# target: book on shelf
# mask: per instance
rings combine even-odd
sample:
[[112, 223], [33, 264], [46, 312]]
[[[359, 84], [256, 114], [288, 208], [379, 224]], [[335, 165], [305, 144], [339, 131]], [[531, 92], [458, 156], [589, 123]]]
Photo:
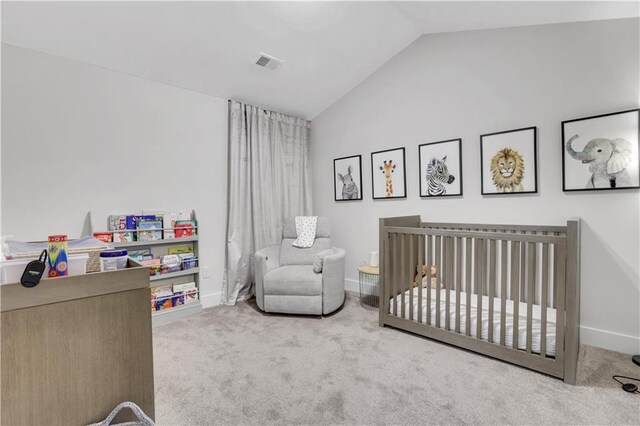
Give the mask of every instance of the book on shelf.
[[168, 273], [177, 272], [182, 270], [180, 257], [177, 255], [170, 254], [162, 257], [161, 266], [161, 273], [164, 274]]
[[177, 220], [174, 227], [175, 233], [175, 238], [188, 237], [196, 235], [196, 224], [195, 220]]
[[192, 246], [186, 245], [182, 245], [180, 246], [175, 246], [169, 247], [167, 251], [169, 255], [170, 254], [176, 254], [176, 255], [189, 253], [193, 254], [194, 251]]
[[173, 290], [174, 294], [182, 294], [184, 297], [184, 303], [186, 304], [191, 303], [198, 300], [198, 294], [195, 282], [188, 282], [190, 283], [176, 284], [173, 285]]
[[152, 311], [158, 311], [166, 309], [173, 307], [173, 291], [171, 285], [164, 286], [153, 287], [151, 290], [151, 307]]
[[163, 220], [164, 234], [164, 239], [172, 239], [176, 238], [174, 228], [177, 221], [185, 220], [189, 220], [193, 219], [192, 213], [188, 212], [175, 212], [153, 211], [143, 211], [143, 214], [153, 215], [157, 218]]
[[161, 269], [161, 259], [157, 258], [152, 258], [150, 259], [143, 259], [140, 263], [143, 265], [148, 267], [150, 276], [154, 276], [160, 273]]
[[110, 215], [108, 219], [108, 225], [109, 231], [113, 231], [113, 242], [134, 242], [134, 232], [127, 230], [127, 215]]
[[132, 250], [128, 250], [128, 256], [139, 262], [146, 260], [152, 259], [152, 255], [151, 250], [150, 248], [137, 248]]
[[163, 233], [162, 229], [163, 225], [161, 220], [142, 219], [137, 221], [137, 241], [158, 241], [163, 239]]

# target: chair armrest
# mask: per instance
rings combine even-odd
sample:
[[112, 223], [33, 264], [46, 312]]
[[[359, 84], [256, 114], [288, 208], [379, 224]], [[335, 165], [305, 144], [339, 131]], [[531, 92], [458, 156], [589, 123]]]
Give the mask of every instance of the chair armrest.
[[279, 267], [279, 260], [280, 246], [270, 246], [256, 251], [254, 256], [255, 262], [255, 288], [256, 300], [259, 307], [264, 310], [264, 303], [263, 280], [264, 276], [270, 271]]
[[322, 279], [323, 285], [323, 313], [326, 314], [333, 312], [343, 304], [345, 296], [344, 292], [345, 280], [345, 250], [340, 248], [332, 247], [334, 254], [325, 257], [323, 265]]

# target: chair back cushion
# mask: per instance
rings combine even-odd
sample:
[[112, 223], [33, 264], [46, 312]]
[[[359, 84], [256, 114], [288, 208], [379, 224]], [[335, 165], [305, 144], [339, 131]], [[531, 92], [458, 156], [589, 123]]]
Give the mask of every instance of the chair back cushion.
[[296, 238], [283, 238], [280, 251], [280, 266], [289, 265], [313, 265], [315, 257], [317, 254], [331, 247], [331, 240], [328, 238], [316, 238], [312, 247], [308, 248], [297, 248], [292, 245]]
[[292, 243], [297, 238], [297, 234], [295, 224], [295, 219], [292, 217], [284, 220], [283, 227], [283, 236], [281, 244], [280, 257], [280, 265], [313, 265], [315, 257], [318, 253], [331, 247], [329, 218], [325, 217], [318, 217], [316, 233], [316, 238], [312, 247], [308, 248], [299, 248], [293, 247]]
[[[318, 221], [316, 231], [316, 238], [330, 238], [330, 223], [328, 217], [318, 217]], [[285, 219], [283, 223], [283, 238], [288, 238], [297, 239], [297, 233], [295, 223], [295, 219], [292, 217]]]

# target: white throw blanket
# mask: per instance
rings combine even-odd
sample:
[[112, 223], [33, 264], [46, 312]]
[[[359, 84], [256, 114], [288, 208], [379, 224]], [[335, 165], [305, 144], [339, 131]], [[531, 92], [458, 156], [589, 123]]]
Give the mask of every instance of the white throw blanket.
[[313, 246], [315, 240], [318, 217], [316, 216], [295, 216], [295, 223], [297, 235], [297, 239], [291, 244], [295, 247], [302, 248], [309, 248]]

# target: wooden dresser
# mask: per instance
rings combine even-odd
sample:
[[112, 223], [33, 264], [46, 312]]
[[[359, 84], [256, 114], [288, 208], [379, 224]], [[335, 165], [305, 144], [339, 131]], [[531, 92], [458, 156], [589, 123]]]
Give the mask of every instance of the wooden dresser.
[[[124, 270], [44, 280], [35, 288], [27, 289], [18, 284], [0, 285], [1, 375], [1, 407], [0, 422], [4, 425], [84, 425], [103, 420], [119, 402], [132, 401], [139, 405], [147, 415], [154, 419], [154, 388], [149, 278], [148, 269], [130, 261], [130, 268]], [[120, 416], [115, 420], [124, 421], [132, 417]]]

